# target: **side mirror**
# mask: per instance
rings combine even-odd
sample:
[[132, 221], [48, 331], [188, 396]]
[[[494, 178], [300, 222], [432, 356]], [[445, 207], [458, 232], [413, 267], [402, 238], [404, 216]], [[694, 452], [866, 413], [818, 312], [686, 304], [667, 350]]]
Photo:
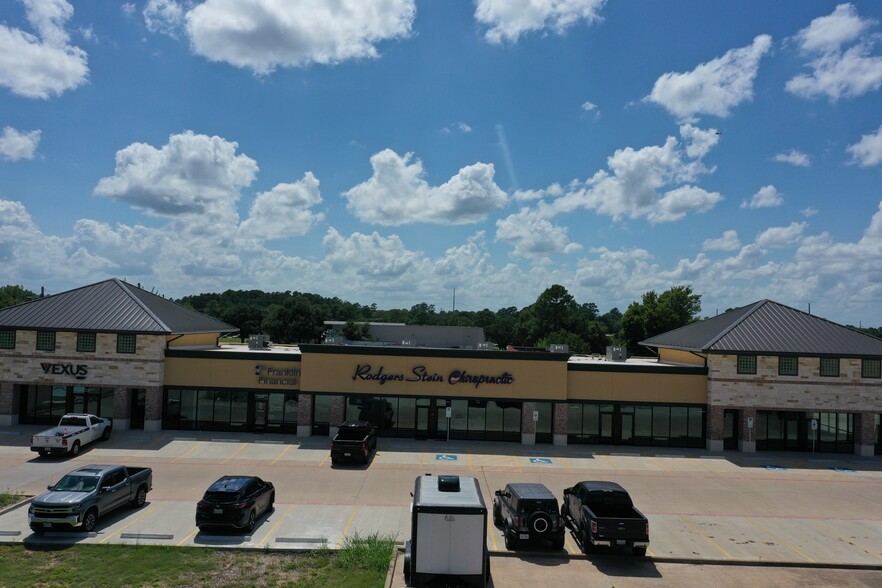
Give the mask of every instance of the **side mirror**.
[[496, 490], [495, 493], [496, 496], [500, 496], [500, 498], [503, 494], [503, 491], [501, 490]]
[[100, 488], [100, 493], [106, 493], [110, 491], [112, 487], [108, 486], [104, 486]]
[[47, 490], [51, 490], [50, 491], [53, 489], [53, 485], [47, 485]]
[[571, 488], [567, 488], [563, 490], [563, 495], [566, 496], [572, 494], [572, 490]]

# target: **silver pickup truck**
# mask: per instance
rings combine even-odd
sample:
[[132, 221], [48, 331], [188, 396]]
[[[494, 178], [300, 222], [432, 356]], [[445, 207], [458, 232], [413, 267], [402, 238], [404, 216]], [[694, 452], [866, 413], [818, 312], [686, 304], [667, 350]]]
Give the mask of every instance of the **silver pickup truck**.
[[32, 437], [30, 449], [44, 456], [55, 453], [78, 455], [82, 447], [91, 442], [99, 439], [106, 440], [110, 437], [112, 429], [112, 419], [88, 414], [66, 414], [61, 419], [58, 426], [42, 431]]
[[39, 535], [48, 530], [70, 530], [76, 527], [85, 532], [93, 531], [99, 518], [108, 512], [127, 504], [136, 508], [145, 504], [147, 494], [152, 488], [152, 468], [111, 465], [90, 465], [68, 473], [56, 485], [48, 486], [49, 491], [34, 498], [29, 507], [28, 513], [30, 529]]

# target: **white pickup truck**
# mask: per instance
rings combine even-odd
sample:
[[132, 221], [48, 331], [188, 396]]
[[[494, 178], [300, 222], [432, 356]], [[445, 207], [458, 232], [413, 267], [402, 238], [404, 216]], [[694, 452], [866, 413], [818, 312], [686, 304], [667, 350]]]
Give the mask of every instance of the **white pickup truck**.
[[61, 419], [58, 426], [41, 432], [32, 437], [30, 449], [44, 456], [55, 453], [78, 455], [83, 446], [98, 439], [107, 440], [110, 436], [112, 429], [112, 419], [88, 414], [66, 414]]

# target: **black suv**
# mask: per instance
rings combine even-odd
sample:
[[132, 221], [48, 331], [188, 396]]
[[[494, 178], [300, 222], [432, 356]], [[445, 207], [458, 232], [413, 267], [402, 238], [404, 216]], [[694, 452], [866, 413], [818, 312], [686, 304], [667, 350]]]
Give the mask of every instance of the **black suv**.
[[510, 483], [502, 490], [496, 490], [493, 509], [493, 521], [496, 526], [504, 528], [505, 545], [507, 549], [515, 549], [520, 540], [540, 539], [550, 541], [553, 548], [559, 550], [564, 548], [566, 526], [560, 514], [557, 498], [541, 483]]
[[197, 505], [196, 516], [196, 525], [201, 530], [211, 527], [229, 527], [250, 532], [254, 529], [256, 519], [264, 513], [272, 512], [275, 495], [273, 484], [252, 476], [224, 476], [211, 485]]

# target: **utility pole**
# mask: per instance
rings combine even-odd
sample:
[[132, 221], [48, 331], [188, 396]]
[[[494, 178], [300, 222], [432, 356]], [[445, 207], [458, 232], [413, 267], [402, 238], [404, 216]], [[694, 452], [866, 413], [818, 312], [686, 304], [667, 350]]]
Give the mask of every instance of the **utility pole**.
[[455, 312], [455, 286], [453, 289], [453, 299], [452, 308], [452, 312]]

